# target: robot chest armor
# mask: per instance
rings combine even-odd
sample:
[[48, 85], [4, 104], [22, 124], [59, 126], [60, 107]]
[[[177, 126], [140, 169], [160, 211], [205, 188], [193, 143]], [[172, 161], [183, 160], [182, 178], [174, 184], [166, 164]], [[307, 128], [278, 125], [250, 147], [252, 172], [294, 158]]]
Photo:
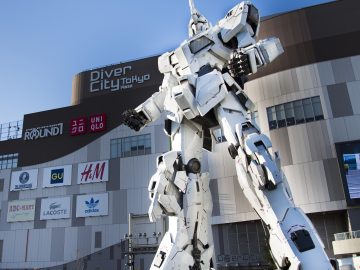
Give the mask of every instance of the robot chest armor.
[[185, 76], [197, 74], [202, 67], [207, 66], [221, 70], [225, 64], [228, 59], [224, 59], [224, 55], [230, 55], [230, 51], [221, 44], [222, 43], [218, 38], [214, 38], [214, 35], [207, 34], [203, 34], [185, 42], [178, 48], [174, 52], [178, 62], [174, 67], [174, 75], [180, 78]]

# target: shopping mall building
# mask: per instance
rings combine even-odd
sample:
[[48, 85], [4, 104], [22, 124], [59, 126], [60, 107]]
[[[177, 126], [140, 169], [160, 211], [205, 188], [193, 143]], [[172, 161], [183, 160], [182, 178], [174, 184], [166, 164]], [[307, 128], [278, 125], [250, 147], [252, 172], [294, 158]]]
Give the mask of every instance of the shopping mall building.
[[[156, 156], [169, 150], [169, 138], [162, 132], [164, 118], [136, 133], [122, 124], [121, 112], [129, 108], [133, 108], [159, 89], [163, 77], [157, 70], [157, 56], [80, 72], [74, 77], [71, 106], [25, 115], [22, 121], [0, 126], [0, 269], [128, 269], [128, 250], [132, 250], [135, 260], [133, 269], [148, 269], [158, 244], [166, 230], [166, 219], [151, 224], [146, 216], [149, 204], [147, 189], [149, 179], [155, 171]], [[356, 0], [342, 0], [277, 15], [262, 20], [260, 37], [279, 36], [286, 52], [267, 67], [256, 74], [246, 85], [246, 91], [256, 105], [253, 116], [263, 132], [271, 138], [274, 150], [279, 151], [282, 159], [282, 167], [291, 187], [295, 203], [305, 211], [319, 232], [329, 256], [338, 258], [349, 257], [360, 252], [360, 199], [360, 22], [360, 2]], [[204, 151], [203, 167], [210, 172], [214, 206], [212, 216], [213, 232], [216, 249], [217, 269], [267, 269], [269, 254], [261, 222], [245, 198], [238, 184], [233, 161], [227, 151], [227, 144], [216, 127], [213, 131], [213, 152]]]

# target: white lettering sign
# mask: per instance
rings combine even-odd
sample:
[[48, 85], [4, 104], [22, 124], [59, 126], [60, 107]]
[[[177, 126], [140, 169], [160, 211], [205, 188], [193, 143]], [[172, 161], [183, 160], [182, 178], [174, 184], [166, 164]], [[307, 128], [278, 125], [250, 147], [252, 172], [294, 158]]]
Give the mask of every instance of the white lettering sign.
[[108, 181], [108, 160], [104, 160], [106, 161], [98, 161], [94, 162], [82, 163], [78, 165], [77, 182], [79, 184], [95, 183], [100, 182], [104, 182]]
[[81, 195], [77, 196], [76, 209], [76, 217], [80, 217], [101, 216], [108, 215], [108, 193], [100, 193], [102, 194], [97, 194]]
[[70, 165], [65, 165], [67, 166], [62, 166], [47, 168], [44, 169], [43, 176], [43, 187], [56, 187], [60, 186], [71, 185], [71, 180], [72, 166]]
[[41, 138], [51, 137], [61, 135], [63, 134], [63, 123], [59, 123], [57, 124], [39, 127], [34, 128], [26, 129], [24, 135], [24, 140], [35, 140]]
[[37, 183], [38, 169], [34, 169], [32, 170], [28, 170], [18, 171], [12, 172], [11, 179], [10, 191], [24, 190], [29, 189], [33, 189], [37, 188]]
[[35, 200], [20, 200], [22, 201], [16, 200], [18, 201], [9, 201], [8, 205], [7, 222], [30, 221], [34, 220], [35, 210]]
[[132, 88], [134, 84], [142, 84], [146, 81], [150, 80], [150, 74], [146, 74], [140, 75], [139, 74], [133, 75], [127, 75], [128, 72], [132, 70], [132, 66], [126, 66], [108, 70], [103, 70], [105, 69], [91, 71], [90, 78], [90, 92], [94, 92], [107, 90], [112, 91], [116, 91], [124, 89]]
[[41, 207], [40, 220], [59, 219], [71, 218], [70, 217], [70, 213], [71, 209], [70, 202], [70, 197], [63, 197], [61, 198], [52, 198], [42, 199], [41, 202]]

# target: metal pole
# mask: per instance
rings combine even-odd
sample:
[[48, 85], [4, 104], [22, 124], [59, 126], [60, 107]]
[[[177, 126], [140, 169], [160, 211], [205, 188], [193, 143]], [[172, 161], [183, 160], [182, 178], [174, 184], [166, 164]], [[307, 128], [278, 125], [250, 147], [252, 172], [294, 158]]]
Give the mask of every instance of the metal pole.
[[128, 220], [128, 226], [129, 232], [128, 230], [129, 235], [128, 246], [128, 262], [129, 270], [133, 270], [134, 260], [132, 249], [132, 236], [133, 238], [132, 231], [132, 213], [129, 213]]

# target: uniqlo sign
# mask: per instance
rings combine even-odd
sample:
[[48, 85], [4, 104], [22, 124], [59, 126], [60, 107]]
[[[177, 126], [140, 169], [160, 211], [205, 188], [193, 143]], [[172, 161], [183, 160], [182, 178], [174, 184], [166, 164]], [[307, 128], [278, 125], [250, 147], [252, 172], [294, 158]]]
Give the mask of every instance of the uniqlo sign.
[[73, 119], [71, 120], [70, 125], [70, 135], [74, 136], [77, 135], [81, 135], [86, 133], [86, 117], [80, 117], [82, 118]]
[[90, 122], [89, 120], [90, 128], [90, 132], [97, 132], [104, 131], [106, 128], [106, 114], [98, 114], [100, 115], [96, 115], [90, 116]]
[[108, 160], [104, 160], [106, 161], [99, 161], [84, 163], [79, 164], [78, 166], [77, 183], [82, 184], [104, 182], [108, 181], [108, 173], [109, 167]]

